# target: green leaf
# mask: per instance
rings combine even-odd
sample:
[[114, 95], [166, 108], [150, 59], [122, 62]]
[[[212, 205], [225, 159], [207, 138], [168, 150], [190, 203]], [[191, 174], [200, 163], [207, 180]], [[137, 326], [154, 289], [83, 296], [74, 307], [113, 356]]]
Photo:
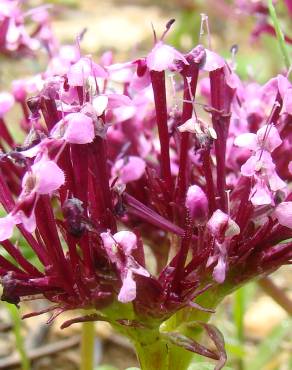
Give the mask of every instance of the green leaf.
[[257, 352], [256, 356], [252, 358], [249, 362], [246, 367], [249, 370], [255, 370], [262, 369], [269, 361], [278, 351], [283, 339], [286, 335], [292, 328], [292, 319], [285, 319], [275, 328], [273, 330], [268, 336], [260, 345]]

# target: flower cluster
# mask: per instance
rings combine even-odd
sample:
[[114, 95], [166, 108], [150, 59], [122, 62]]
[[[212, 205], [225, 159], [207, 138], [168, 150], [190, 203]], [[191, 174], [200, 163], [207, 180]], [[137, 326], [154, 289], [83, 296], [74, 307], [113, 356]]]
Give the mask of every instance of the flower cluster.
[[[184, 55], [164, 42], [164, 34], [147, 56], [125, 63], [115, 64], [111, 53], [105, 53], [97, 64], [90, 56], [81, 56], [78, 47], [67, 47], [52, 58], [46, 71], [39, 76], [35, 95], [26, 101], [28, 91], [26, 81], [14, 82], [13, 96], [6, 93], [0, 95], [1, 126], [0, 200], [8, 215], [0, 219], [0, 243], [15, 262], [0, 256], [0, 273], [4, 290], [2, 299], [17, 304], [23, 299], [42, 296], [55, 303], [47, 309], [54, 310], [54, 315], [73, 308], [93, 308], [100, 311], [116, 302], [131, 303], [137, 319], [141, 321], [153, 318], [161, 322], [183, 307], [212, 312], [213, 307], [200, 307], [195, 298], [216, 287], [225, 286], [233, 288], [250, 279], [268, 273], [291, 261], [292, 253], [292, 199], [289, 186], [292, 176], [292, 85], [285, 76], [279, 75], [264, 85], [242, 82], [227, 62], [214, 52], [199, 45]], [[15, 143], [3, 119], [15, 100], [21, 104], [24, 114], [22, 125], [28, 136], [22, 146]], [[40, 269], [24, 258], [21, 243], [27, 243], [39, 260]], [[16, 226], [21, 234], [19, 244], [12, 238]], [[219, 359], [212, 353], [208, 356]]]
[[[42, 47], [46, 49], [51, 56], [57, 47], [57, 43], [52, 32], [49, 15], [46, 6], [42, 6], [25, 12], [21, 10], [19, 6], [23, 1], [13, 0], [1, 0], [0, 15], [0, 53], [11, 55], [34, 55], [36, 51]], [[33, 31], [29, 33], [27, 25], [29, 23], [33, 23]]]

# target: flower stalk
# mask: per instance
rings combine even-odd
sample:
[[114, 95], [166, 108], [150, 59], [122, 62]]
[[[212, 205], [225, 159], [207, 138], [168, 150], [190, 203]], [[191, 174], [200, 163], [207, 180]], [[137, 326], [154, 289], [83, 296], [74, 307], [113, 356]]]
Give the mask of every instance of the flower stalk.
[[81, 365], [80, 370], [92, 370], [94, 367], [94, 349], [95, 331], [95, 327], [94, 322], [86, 322], [82, 324], [81, 343]]

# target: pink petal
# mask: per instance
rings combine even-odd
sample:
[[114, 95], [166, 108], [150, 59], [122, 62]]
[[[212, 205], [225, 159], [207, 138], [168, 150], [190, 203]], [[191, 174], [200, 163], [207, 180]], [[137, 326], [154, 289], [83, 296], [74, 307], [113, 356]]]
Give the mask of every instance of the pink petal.
[[32, 173], [36, 179], [36, 185], [34, 190], [39, 194], [50, 194], [56, 190], [65, 183], [65, 178], [64, 173], [57, 164], [53, 161], [40, 160], [40, 161], [36, 163], [31, 167]]
[[92, 119], [86, 115], [82, 113], [69, 113], [65, 118], [65, 122], [67, 123], [67, 127], [65, 133], [63, 137], [67, 142], [74, 144], [84, 144], [91, 143], [94, 139], [95, 135], [94, 126]]
[[292, 87], [291, 84], [287, 78], [282, 75], [278, 75], [277, 77], [278, 83], [278, 87], [280, 94], [283, 100], [287, 90], [291, 87]]
[[74, 86], [83, 86], [85, 82], [89, 76], [106, 78], [108, 75], [106, 71], [100, 66], [93, 62], [91, 59], [87, 58], [81, 58], [80, 60], [71, 66], [67, 74], [68, 81], [69, 85]]
[[253, 188], [251, 193], [252, 195], [250, 200], [254, 206], [267, 205], [271, 204], [272, 202], [272, 198], [271, 193], [265, 184], [262, 184], [258, 182], [257, 183]]
[[18, 214], [16, 216], [20, 223], [22, 223], [25, 229], [30, 233], [34, 232], [36, 228], [36, 220], [34, 210], [28, 218], [22, 211], [20, 212], [18, 212]]
[[205, 49], [206, 53], [206, 58], [205, 63], [202, 70], [210, 72], [220, 68], [223, 68], [225, 65], [225, 61], [222, 57], [215, 53], [207, 49]]
[[283, 105], [283, 111], [289, 114], [290, 115], [292, 115], [292, 88], [289, 88], [284, 96]]
[[119, 261], [119, 257], [117, 251], [118, 253], [116, 242], [113, 235], [112, 236], [110, 232], [104, 232], [100, 234], [100, 236], [103, 242], [104, 247], [109, 258], [112, 263], [118, 263]]
[[123, 303], [125, 303], [133, 301], [136, 297], [136, 284], [133, 278], [132, 271], [130, 270], [128, 270], [125, 279], [123, 279], [123, 284], [120, 291], [118, 296], [118, 300]]
[[100, 95], [96, 97], [95, 97], [92, 102], [93, 107], [97, 115], [97, 116], [101, 116], [104, 112], [108, 105], [108, 96], [104, 95]]
[[279, 146], [282, 144], [282, 139], [281, 139], [277, 129], [273, 126], [269, 126], [265, 125], [264, 126], [260, 128], [257, 132], [257, 136], [259, 144], [264, 147], [267, 151], [272, 152]]
[[119, 94], [108, 94], [108, 107], [111, 109], [121, 107], [129, 106], [133, 106], [133, 102], [132, 101], [127, 95]]
[[281, 202], [276, 208], [274, 214], [278, 220], [278, 221], [280, 224], [289, 228], [292, 228], [292, 202]]
[[207, 228], [212, 235], [216, 237], [221, 236], [223, 230], [224, 233], [227, 226], [229, 218], [230, 217], [219, 209], [217, 209], [213, 214], [209, 220], [207, 224]]
[[1, 218], [0, 219], [0, 241], [3, 241], [11, 238], [13, 234], [13, 230], [15, 223], [13, 218], [10, 214], [5, 217]]
[[120, 181], [125, 184], [140, 179], [143, 175], [145, 171], [146, 165], [144, 160], [139, 157], [135, 156], [130, 156], [124, 159], [119, 159], [114, 165], [112, 169], [112, 177], [114, 177], [118, 176]]
[[253, 155], [241, 166], [241, 171], [242, 175], [247, 176], [249, 177], [254, 175], [256, 171], [258, 160], [257, 156]]
[[218, 262], [213, 271], [213, 276], [214, 280], [218, 282], [220, 284], [224, 282], [226, 274], [226, 264], [225, 259], [221, 256], [219, 256]]
[[277, 191], [286, 188], [287, 184], [279, 177], [275, 171], [272, 171], [272, 173], [268, 174], [268, 179], [270, 187], [270, 189], [273, 191]]
[[13, 107], [14, 103], [14, 98], [11, 94], [6, 92], [2, 92], [1, 94], [0, 92], [0, 117], [2, 117]]
[[132, 232], [123, 230], [124, 231], [119, 231], [118, 233], [114, 234], [114, 240], [119, 244], [126, 256], [128, 256], [132, 253], [133, 249], [137, 248], [137, 239], [136, 235]]
[[223, 212], [219, 209], [217, 209], [213, 214], [209, 220], [207, 224], [207, 228], [211, 234], [212, 235], [216, 238], [219, 239], [224, 237], [228, 237], [230, 238], [240, 233], [240, 229], [236, 222], [231, 219], [227, 214]]
[[256, 151], [258, 148], [258, 144], [257, 135], [253, 133], [245, 133], [236, 137], [234, 141], [234, 145]]
[[181, 60], [186, 64], [188, 64], [187, 60], [184, 57], [184, 56], [172, 47], [161, 42], [158, 42], [154, 47], [150, 53], [148, 55], [146, 60], [147, 66], [150, 70], [157, 71], [164, 71], [170, 68], [173, 64], [175, 60]]

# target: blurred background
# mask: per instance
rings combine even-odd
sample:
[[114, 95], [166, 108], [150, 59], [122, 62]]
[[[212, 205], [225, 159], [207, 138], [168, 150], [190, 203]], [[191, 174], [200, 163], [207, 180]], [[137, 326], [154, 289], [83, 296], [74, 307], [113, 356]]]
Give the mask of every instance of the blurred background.
[[[270, 21], [264, 6], [267, 1], [182, 0], [137, 0], [62, 0], [42, 1], [33, 0], [25, 2], [24, 7], [34, 7], [45, 3], [50, 5], [53, 29], [58, 40], [63, 44], [74, 44], [77, 34], [87, 29], [81, 44], [82, 51], [86, 54], [93, 54], [97, 59], [104, 51], [112, 50], [117, 63], [145, 55], [153, 45], [152, 23], [158, 35], [162, 34], [167, 21], [174, 17], [176, 21], [166, 41], [184, 51], [189, 50], [199, 42], [208, 46], [208, 37], [206, 30], [200, 33], [202, 14], [208, 15], [212, 49], [228, 59], [233, 59], [237, 67], [237, 72], [244, 80], [255, 80], [262, 83], [283, 70], [284, 66], [276, 39], [263, 30]], [[292, 362], [291, 319], [288, 314], [257, 282], [253, 282], [226, 299], [213, 320], [225, 336], [229, 360], [226, 369], [249, 370], [292, 370]], [[58, 328], [66, 318], [70, 318], [70, 313], [63, 314], [50, 325], [45, 324], [48, 317], [42, 316], [20, 321], [21, 314], [42, 308], [42, 302], [32, 305], [22, 306], [20, 314], [16, 307], [0, 302], [0, 369], [33, 369], [37, 370], [54, 369], [79, 369], [79, 359], [80, 325], [75, 325], [62, 331]], [[113, 332], [109, 326], [98, 322], [96, 328], [95, 354], [96, 370], [124, 369], [129, 366], [138, 366], [130, 344]], [[30, 58], [15, 60], [1, 57], [0, 82], [0, 90], [9, 89], [13, 79], [32, 75], [43, 70], [46, 64], [45, 53], [39, 60]], [[291, 268], [285, 267], [272, 275], [273, 282], [292, 300], [292, 291], [291, 287], [292, 275]], [[285, 6], [285, 1], [277, 1], [277, 10], [284, 33], [292, 36], [291, 16]], [[213, 369], [214, 365], [203, 362], [193, 366], [193, 370]], [[12, 125], [17, 116], [17, 112], [12, 112], [10, 118]], [[32, 258], [28, 251], [27, 258]]]

